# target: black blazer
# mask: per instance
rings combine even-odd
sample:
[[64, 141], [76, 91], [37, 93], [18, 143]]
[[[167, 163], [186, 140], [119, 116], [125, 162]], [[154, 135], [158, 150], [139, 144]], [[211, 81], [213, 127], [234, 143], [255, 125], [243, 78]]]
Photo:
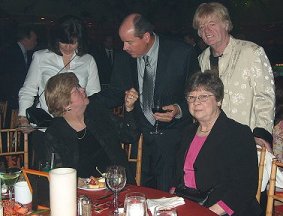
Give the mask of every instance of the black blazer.
[[[214, 188], [206, 204], [207, 207], [211, 206], [221, 200], [227, 204], [235, 213], [234, 215], [259, 215], [261, 210], [256, 200], [256, 196], [258, 181], [258, 176], [257, 153], [255, 141], [251, 131], [249, 127], [241, 124], [227, 117], [225, 113], [221, 112], [197, 157], [194, 166], [197, 188], [204, 191]], [[188, 150], [198, 127], [198, 123], [185, 128], [183, 140], [176, 158], [177, 160], [177, 181], [175, 185], [183, 182], [184, 173], [183, 170], [185, 158]]]
[[4, 48], [1, 52], [0, 62], [1, 64], [0, 72], [1, 80], [1, 84], [0, 88], [1, 92], [1, 96], [6, 99], [9, 99], [10, 105], [14, 108], [18, 108], [18, 93], [24, 82], [28, 69], [29, 65], [31, 61], [31, 55], [28, 51], [27, 55], [28, 59], [27, 65], [25, 62], [24, 56], [19, 45], [16, 43]]
[[[87, 107], [85, 114], [85, 121], [88, 131], [94, 136], [106, 153], [112, 164], [116, 164], [124, 166], [127, 171], [128, 183], [135, 183], [134, 176], [129, 167], [125, 152], [121, 149], [121, 142], [135, 143], [137, 139], [137, 135], [135, 128], [135, 124], [131, 117], [131, 113], [126, 113], [124, 121], [117, 119], [109, 113], [108, 109], [101, 105], [91, 100], [90, 103]], [[43, 145], [38, 146], [39, 149], [35, 149], [37, 157], [39, 158], [46, 158], [47, 160], [51, 158], [51, 153], [55, 151], [55, 165], [58, 167], [71, 167], [77, 169], [80, 155], [79, 156], [77, 133], [69, 125], [63, 117], [54, 118], [54, 119], [51, 125], [43, 135]]]
[[[160, 99], [162, 105], [167, 105], [176, 103], [179, 104], [182, 110], [184, 118], [178, 120], [176, 119], [171, 123], [163, 125], [163, 127], [171, 127], [175, 126], [184, 119], [188, 117], [188, 110], [184, 95], [184, 90], [186, 81], [196, 69], [197, 59], [195, 55], [193, 55], [193, 48], [190, 46], [181, 42], [167, 39], [160, 36], [159, 39], [159, 46], [158, 61], [156, 73], [154, 99]], [[125, 52], [121, 52], [116, 54], [113, 67], [111, 85], [113, 92], [107, 95], [106, 97], [111, 98], [112, 105], [118, 105], [123, 103], [124, 91], [134, 87], [138, 92], [139, 90], [137, 64], [137, 59], [132, 57]], [[146, 119], [140, 107], [140, 103], [135, 103], [135, 112], [140, 122], [143, 127], [151, 127], [150, 123]]]
[[[100, 82], [102, 84], [109, 84], [110, 82], [112, 71], [112, 63], [108, 57], [106, 53], [105, 48], [102, 46], [100, 46], [95, 49], [93, 49], [91, 54], [92, 54], [96, 62], [98, 70]], [[113, 61], [114, 61], [116, 50], [113, 49], [112, 56], [113, 54]]]

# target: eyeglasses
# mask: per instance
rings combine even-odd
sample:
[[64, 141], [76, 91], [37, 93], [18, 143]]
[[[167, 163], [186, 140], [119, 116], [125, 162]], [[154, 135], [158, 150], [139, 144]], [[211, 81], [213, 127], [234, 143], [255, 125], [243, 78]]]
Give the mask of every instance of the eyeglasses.
[[213, 95], [203, 94], [205, 95], [194, 96], [190, 96], [190, 95], [186, 97], [187, 102], [192, 103], [194, 103], [196, 100], [197, 99], [201, 102], [206, 102], [210, 96], [215, 96]]

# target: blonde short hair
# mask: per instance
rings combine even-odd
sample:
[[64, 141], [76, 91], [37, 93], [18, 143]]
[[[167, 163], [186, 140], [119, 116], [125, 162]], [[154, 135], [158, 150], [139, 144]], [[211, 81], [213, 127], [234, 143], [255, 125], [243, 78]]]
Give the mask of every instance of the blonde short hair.
[[63, 115], [65, 111], [65, 107], [69, 105], [71, 102], [71, 92], [74, 87], [78, 86], [79, 82], [79, 81], [75, 74], [71, 72], [67, 73], [61, 73], [54, 76], [49, 79], [46, 85], [45, 90], [45, 97], [48, 108], [48, 110], [54, 117], [58, 117]]
[[204, 3], [200, 4], [196, 11], [194, 15], [193, 22], [193, 28], [197, 30], [199, 29], [199, 25], [201, 21], [209, 16], [214, 15], [218, 17], [222, 22], [226, 22], [228, 24], [228, 28], [227, 31], [229, 32], [233, 29], [233, 25], [231, 20], [230, 17], [228, 9], [223, 5], [219, 3], [215, 2], [211, 2], [213, 3]]

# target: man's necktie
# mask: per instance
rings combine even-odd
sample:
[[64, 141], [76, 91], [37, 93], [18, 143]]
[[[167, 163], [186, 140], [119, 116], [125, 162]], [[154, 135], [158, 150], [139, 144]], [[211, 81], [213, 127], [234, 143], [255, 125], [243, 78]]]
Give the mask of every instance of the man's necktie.
[[107, 55], [110, 62], [112, 65], [113, 61], [112, 50], [107, 50]]
[[153, 104], [154, 85], [154, 75], [152, 70], [150, 70], [150, 65], [148, 60], [148, 56], [143, 56], [143, 59], [145, 63], [145, 66], [143, 80], [142, 99], [142, 106], [143, 112], [145, 116], [152, 125], [154, 125], [155, 124], [155, 120], [151, 109]]

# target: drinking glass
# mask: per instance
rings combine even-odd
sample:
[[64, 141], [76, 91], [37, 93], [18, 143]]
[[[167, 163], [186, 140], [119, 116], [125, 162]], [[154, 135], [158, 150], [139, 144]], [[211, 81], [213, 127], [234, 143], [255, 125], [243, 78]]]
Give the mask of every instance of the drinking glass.
[[[166, 111], [162, 109], [161, 103], [159, 99], [157, 99], [157, 101], [156, 99], [152, 108], [152, 110], [153, 114], [157, 112], [161, 113], [165, 113]], [[159, 129], [159, 122], [157, 119], [155, 122], [155, 130], [150, 132], [150, 134], [162, 134], [162, 133]]]
[[145, 195], [143, 193], [135, 192], [131, 192], [133, 193], [128, 193], [126, 196], [124, 206], [125, 216], [146, 216], [147, 208]]
[[3, 182], [7, 187], [10, 201], [12, 200], [12, 193], [13, 187], [17, 180], [21, 172], [22, 171], [18, 168], [9, 168], [5, 171], [0, 172], [0, 177]]
[[154, 212], [154, 216], [177, 216], [177, 213], [175, 208], [171, 208], [158, 206], [156, 208], [155, 206]]
[[119, 192], [125, 187], [126, 181], [126, 175], [125, 168], [121, 166], [118, 166], [114, 165], [116, 166], [111, 166], [107, 168], [106, 175], [106, 182], [109, 189], [114, 193], [113, 204], [114, 208], [114, 212], [113, 214], [114, 216], [118, 216], [119, 215], [118, 204], [118, 192]]

